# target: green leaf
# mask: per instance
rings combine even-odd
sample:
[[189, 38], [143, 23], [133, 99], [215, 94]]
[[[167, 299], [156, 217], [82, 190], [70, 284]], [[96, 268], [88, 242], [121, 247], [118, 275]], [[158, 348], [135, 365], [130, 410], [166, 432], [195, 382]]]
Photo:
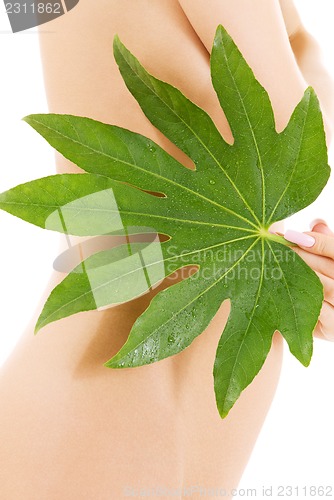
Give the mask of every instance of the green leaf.
[[[105, 365], [113, 368], [134, 367], [155, 362], [182, 351], [207, 327], [224, 300], [231, 299], [231, 312], [218, 344], [213, 371], [217, 408], [222, 418], [226, 416], [243, 390], [249, 385], [261, 368], [269, 352], [275, 330], [279, 330], [286, 340], [293, 355], [305, 366], [310, 363], [313, 343], [312, 334], [319, 317], [323, 299], [323, 288], [316, 274], [290, 247], [285, 239], [268, 231], [271, 224], [301, 210], [315, 200], [326, 184], [330, 174], [323, 122], [318, 100], [312, 88], [307, 88], [283, 132], [277, 133], [270, 99], [226, 30], [218, 26], [211, 56], [212, 82], [234, 136], [232, 146], [225, 141], [208, 115], [174, 87], [151, 76], [116, 36], [114, 42], [114, 54], [125, 83], [150, 121], [194, 162], [195, 170], [187, 169], [151, 140], [130, 131], [82, 117], [52, 114], [28, 116], [24, 119], [57, 150], [88, 173], [51, 176], [16, 187], [0, 195], [0, 208], [42, 227], [78, 235], [121, 234], [127, 237], [126, 244], [93, 255], [79, 265], [52, 291], [37, 322], [36, 331], [51, 322], [76, 313], [130, 300], [153, 288], [167, 276], [184, 266], [197, 266], [197, 272], [155, 295], [147, 309], [135, 322], [125, 344]], [[146, 234], [147, 242], [130, 242], [128, 234]], [[162, 243], [154, 236], [158, 233], [169, 237]]]
[[173, 266], [177, 268], [179, 263], [171, 263], [169, 267], [165, 266], [162, 250], [163, 246], [158, 241], [128, 243], [94, 254], [75, 267], [67, 277], [53, 289], [35, 326], [35, 333], [47, 324], [78, 312], [99, 309], [109, 305], [125, 302], [141, 295], [160, 282], [164, 277], [173, 272]]

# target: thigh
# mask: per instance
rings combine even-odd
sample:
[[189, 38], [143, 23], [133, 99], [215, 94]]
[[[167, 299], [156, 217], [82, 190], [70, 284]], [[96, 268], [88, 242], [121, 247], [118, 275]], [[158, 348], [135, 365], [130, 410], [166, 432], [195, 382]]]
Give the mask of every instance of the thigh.
[[[1, 394], [8, 404], [0, 413], [3, 444], [0, 460], [11, 457], [6, 466], [5, 494], [12, 486], [18, 497], [29, 487], [34, 500], [38, 491], [48, 492], [48, 498], [93, 498], [104, 499], [121, 498], [124, 486], [175, 487], [199, 484], [205, 487], [234, 487], [240, 477], [267, 412], [277, 384], [281, 362], [282, 342], [277, 336], [263, 371], [245, 391], [226, 420], [220, 420], [215, 404], [212, 373], [215, 351], [229, 311], [228, 302], [224, 303], [208, 328], [187, 349], [176, 356], [148, 366], [124, 371], [106, 369], [102, 364], [125, 342], [133, 321], [148, 303], [148, 296], [113, 310], [81, 314], [50, 325], [34, 339], [30, 326], [3, 372]], [[82, 0], [70, 13], [40, 28], [40, 41], [49, 111], [86, 116], [133, 130], [153, 139], [187, 166], [191, 166], [190, 160], [151, 125], [125, 86], [112, 55], [113, 36], [117, 33], [127, 46], [154, 75], [180, 88], [190, 99], [209, 112], [226, 140], [231, 140], [230, 130], [211, 85], [208, 53], [193, 29], [176, 0]], [[79, 172], [75, 166], [57, 154], [57, 172]], [[46, 464], [46, 478], [34, 475]], [[15, 477], [21, 477], [22, 490], [15, 489]]]
[[[80, 314], [50, 325], [35, 338], [31, 324], [11, 357], [1, 371], [0, 384], [0, 479], [0, 497], [12, 500], [23, 498], [27, 500], [70, 500], [74, 498], [106, 500], [126, 497], [126, 492], [157, 491], [161, 488], [172, 490], [197, 487], [229, 490], [236, 487], [248, 460], [272, 400], [280, 373], [282, 349], [281, 337], [275, 336], [271, 351], [261, 372], [242, 394], [226, 419], [221, 419], [216, 408], [212, 372], [216, 347], [230, 308], [225, 302], [207, 329], [186, 349], [177, 355], [150, 365], [131, 369], [113, 370], [104, 367], [103, 363], [117, 352], [126, 337], [137, 314], [128, 307]], [[200, 492], [194, 488], [192, 498], [201, 498]], [[166, 498], [162, 495], [150, 493], [155, 498]]]

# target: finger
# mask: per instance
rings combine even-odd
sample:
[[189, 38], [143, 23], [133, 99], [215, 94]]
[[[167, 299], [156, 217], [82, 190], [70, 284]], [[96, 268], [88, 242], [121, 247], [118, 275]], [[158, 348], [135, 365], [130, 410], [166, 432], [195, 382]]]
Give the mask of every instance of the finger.
[[281, 221], [278, 221], [273, 223], [269, 228], [268, 231], [272, 233], [277, 233], [275, 232], [284, 233], [284, 220]]
[[289, 241], [295, 243], [308, 252], [315, 254], [320, 255], [334, 259], [334, 236], [321, 233], [313, 231], [311, 232], [303, 232], [303, 233], [292, 230], [287, 230], [284, 234], [284, 238]]
[[325, 234], [334, 236], [334, 232], [329, 228], [326, 222], [322, 219], [315, 219], [310, 223], [310, 227], [311, 231], [314, 231], [319, 232]]
[[334, 260], [329, 258], [313, 254], [310, 253], [297, 246], [291, 248], [306, 262], [313, 270], [321, 273], [329, 278], [334, 279]]
[[[324, 290], [324, 300], [328, 302], [330, 305], [334, 306], [334, 280], [322, 274], [323, 273], [316, 272], [323, 286]], [[334, 328], [334, 322], [333, 324], [333, 330]]]
[[325, 301], [324, 300], [322, 307], [319, 320], [316, 327], [314, 331], [314, 336], [321, 339], [326, 340], [333, 342], [334, 340], [334, 307]]

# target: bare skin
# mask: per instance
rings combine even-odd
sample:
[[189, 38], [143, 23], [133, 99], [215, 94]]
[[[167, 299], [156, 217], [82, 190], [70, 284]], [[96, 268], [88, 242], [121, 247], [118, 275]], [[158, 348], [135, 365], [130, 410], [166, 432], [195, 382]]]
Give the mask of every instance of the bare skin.
[[[262, 370], [241, 396], [226, 419], [219, 418], [214, 396], [212, 371], [217, 345], [229, 313], [229, 301], [224, 302], [207, 329], [183, 352], [154, 364], [133, 369], [111, 370], [102, 365], [118, 351], [125, 341], [136, 318], [148, 305], [154, 293], [182, 278], [179, 273], [168, 278], [152, 293], [111, 309], [82, 313], [49, 325], [34, 338], [33, 331], [34, 323], [49, 292], [65, 275], [54, 272], [34, 315], [13, 353], [1, 369], [0, 398], [7, 403], [0, 406], [0, 497], [10, 500], [71, 500], [75, 498], [104, 500], [124, 498], [128, 488], [176, 488], [196, 486], [229, 490], [237, 486], [269, 408], [278, 382], [282, 359], [282, 337], [275, 332], [271, 351]], [[150, 137], [190, 168], [190, 161], [150, 124], [124, 85], [112, 55], [112, 42], [115, 32], [153, 75], [176, 86], [211, 115], [225, 139], [232, 142], [232, 137], [211, 85], [209, 69], [209, 54], [216, 26], [221, 23], [229, 30], [271, 98], [278, 130], [282, 130], [307, 85], [294, 57], [288, 35], [304, 32], [297, 14], [288, 2], [283, 2], [285, 21], [279, 3], [274, 0], [206, 0], [164, 0], [154, 1], [80, 0], [79, 5], [68, 14], [39, 29], [46, 88], [50, 112], [75, 114], [122, 126]], [[78, 168], [56, 154], [57, 172], [80, 172]], [[310, 82], [321, 96], [326, 94], [325, 84], [318, 90], [315, 76]], [[325, 113], [330, 107], [325, 98], [322, 101]], [[330, 123], [325, 122], [329, 138]], [[167, 498], [159, 493], [153, 498]], [[304, 50], [300, 41], [299, 54]], [[191, 498], [199, 498], [195, 491]]]

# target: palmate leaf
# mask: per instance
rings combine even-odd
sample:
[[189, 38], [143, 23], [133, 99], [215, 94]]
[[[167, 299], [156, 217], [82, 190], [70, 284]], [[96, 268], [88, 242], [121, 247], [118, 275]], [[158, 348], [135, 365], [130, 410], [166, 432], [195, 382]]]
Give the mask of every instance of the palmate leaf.
[[196, 170], [187, 169], [152, 141], [128, 130], [82, 117], [50, 114], [29, 116], [24, 119], [55, 148], [88, 173], [56, 175], [18, 186], [0, 195], [0, 208], [42, 227], [75, 235], [88, 235], [158, 233], [170, 237], [161, 243], [154, 238], [145, 242], [126, 242], [122, 245], [93, 255], [80, 264], [51, 292], [36, 325], [36, 332], [48, 323], [76, 313], [130, 300], [150, 289], [176, 270], [186, 265], [197, 265], [197, 272], [155, 295], [149, 306], [136, 321], [125, 344], [104, 366], [115, 368], [142, 366], [176, 354], [187, 347], [208, 326], [224, 299], [231, 299], [231, 311], [218, 345], [213, 370], [217, 407], [222, 419], [260, 370], [270, 349], [273, 333], [278, 329], [286, 340], [293, 355], [307, 367], [312, 355], [312, 334], [318, 319], [323, 299], [323, 289], [318, 277], [290, 247], [286, 240], [267, 231], [271, 224], [300, 210], [315, 200], [325, 185], [330, 175], [322, 116], [317, 98], [312, 88], [307, 89], [283, 132], [276, 133], [273, 111], [269, 98], [226, 30], [220, 25], [216, 33], [211, 58], [212, 81], [234, 136], [233, 146], [225, 142], [210, 117], [175, 88], [149, 74], [116, 36], [114, 42], [114, 54], [125, 83], [152, 124], [193, 160]]

